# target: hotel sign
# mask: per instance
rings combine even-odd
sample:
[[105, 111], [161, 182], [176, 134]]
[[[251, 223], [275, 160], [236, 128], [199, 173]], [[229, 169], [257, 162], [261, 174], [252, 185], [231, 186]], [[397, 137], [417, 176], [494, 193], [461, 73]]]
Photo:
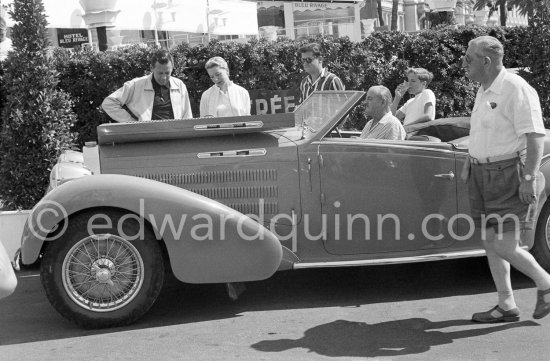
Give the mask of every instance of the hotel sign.
[[259, 8], [281, 7], [286, 2], [291, 3], [293, 8], [297, 10], [305, 10], [330, 9], [340, 7], [337, 3], [343, 4], [347, 3], [351, 5], [361, 1], [355, 0], [318, 0], [316, 1], [293, 1], [295, 2], [287, 1], [257, 1], [258, 7]]
[[58, 43], [60, 47], [71, 48], [89, 42], [88, 33], [87, 29], [68, 29], [58, 28], [57, 33]]

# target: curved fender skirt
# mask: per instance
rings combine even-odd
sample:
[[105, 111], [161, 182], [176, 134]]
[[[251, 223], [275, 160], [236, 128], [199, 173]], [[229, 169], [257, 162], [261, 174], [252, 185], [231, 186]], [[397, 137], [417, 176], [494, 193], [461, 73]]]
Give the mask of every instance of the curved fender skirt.
[[[225, 227], [213, 227], [213, 231], [216, 237], [211, 239], [202, 240], [198, 237], [193, 238], [193, 231], [183, 233], [187, 235], [184, 239], [176, 240], [166, 243], [173, 272], [180, 281], [191, 283], [206, 283], [241, 282], [266, 279], [278, 270], [282, 259], [282, 246], [274, 234], [247, 216], [241, 215], [234, 221], [227, 221]], [[222, 228], [225, 234], [222, 238], [217, 234]]]
[[[100, 207], [113, 207], [127, 210], [146, 219], [153, 228], [157, 239], [163, 239], [168, 252], [172, 269], [179, 280], [191, 283], [215, 283], [260, 280], [270, 277], [280, 267], [282, 256], [282, 246], [274, 234], [257, 222], [245, 215], [216, 201], [177, 187], [156, 181], [130, 176], [110, 174], [85, 177], [63, 184], [46, 195], [33, 209], [25, 226], [22, 238], [22, 260], [24, 264], [31, 264], [37, 260], [44, 241], [56, 241], [47, 235], [64, 219], [79, 211]], [[173, 228], [163, 222], [172, 220]]]

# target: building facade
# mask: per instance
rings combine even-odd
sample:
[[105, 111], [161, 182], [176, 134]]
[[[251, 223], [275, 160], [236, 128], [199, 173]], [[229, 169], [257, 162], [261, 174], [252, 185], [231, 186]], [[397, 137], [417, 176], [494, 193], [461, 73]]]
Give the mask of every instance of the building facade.
[[[279, 0], [252, 1], [248, 0], [130, 0], [65, 0], [61, 8], [59, 0], [43, 0], [50, 25], [49, 32], [52, 45], [70, 48], [76, 46], [89, 46], [100, 48], [99, 44], [111, 49], [132, 44], [158, 44], [169, 49], [183, 42], [192, 45], [207, 43], [210, 39], [240, 41], [246, 41], [252, 37], [262, 37], [274, 40], [278, 37], [287, 37], [291, 39], [301, 39], [317, 35], [347, 36], [353, 41], [360, 41], [375, 30], [390, 30], [393, 6], [397, 5], [397, 31], [414, 32], [430, 28], [430, 14], [452, 12], [458, 25], [476, 24], [494, 26], [499, 24], [499, 10], [486, 9], [473, 11], [474, 0], [381, 0], [381, 22], [378, 12], [378, 0], [301, 0], [297, 1]], [[507, 26], [527, 25], [527, 17], [519, 15], [516, 9], [507, 9]], [[2, 1], [2, 8], [7, 7], [11, 1]], [[103, 9], [95, 8], [103, 3]]]
[[[293, 39], [298, 39], [312, 35], [323, 35], [348, 36], [355, 41], [359, 41], [374, 31], [391, 29], [392, 12], [394, 5], [394, 0], [381, 0], [381, 22], [379, 17], [377, 0], [353, 0], [281, 1], [266, 0], [258, 2], [258, 25], [260, 29], [260, 35], [269, 38], [274, 38], [278, 36], [286, 36]], [[453, 13], [457, 25], [464, 25], [473, 24], [494, 26], [499, 24], [500, 13], [498, 9], [492, 10], [488, 8], [483, 10], [473, 11], [475, 0], [399, 0], [395, 2], [397, 6], [397, 31], [414, 32], [430, 28], [430, 14], [445, 12]], [[517, 9], [507, 9], [507, 26], [527, 26], [527, 17], [519, 15]]]

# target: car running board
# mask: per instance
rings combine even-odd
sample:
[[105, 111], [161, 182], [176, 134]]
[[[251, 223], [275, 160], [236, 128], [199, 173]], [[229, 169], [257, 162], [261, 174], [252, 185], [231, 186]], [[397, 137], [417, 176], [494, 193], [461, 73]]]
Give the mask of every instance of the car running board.
[[318, 262], [303, 262], [293, 264], [293, 269], [321, 268], [338, 267], [368, 266], [371, 265], [384, 265], [408, 263], [433, 261], [463, 258], [485, 256], [485, 250], [470, 250], [468, 251], [450, 252], [431, 255], [400, 257], [385, 259], [356, 260], [350, 261]]

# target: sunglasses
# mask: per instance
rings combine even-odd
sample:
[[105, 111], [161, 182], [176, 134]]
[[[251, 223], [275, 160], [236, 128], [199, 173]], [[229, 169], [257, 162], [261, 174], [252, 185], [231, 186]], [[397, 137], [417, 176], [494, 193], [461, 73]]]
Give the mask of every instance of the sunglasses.
[[307, 57], [305, 58], [301, 58], [302, 63], [306, 63], [310, 64], [317, 58], [311, 58]]

